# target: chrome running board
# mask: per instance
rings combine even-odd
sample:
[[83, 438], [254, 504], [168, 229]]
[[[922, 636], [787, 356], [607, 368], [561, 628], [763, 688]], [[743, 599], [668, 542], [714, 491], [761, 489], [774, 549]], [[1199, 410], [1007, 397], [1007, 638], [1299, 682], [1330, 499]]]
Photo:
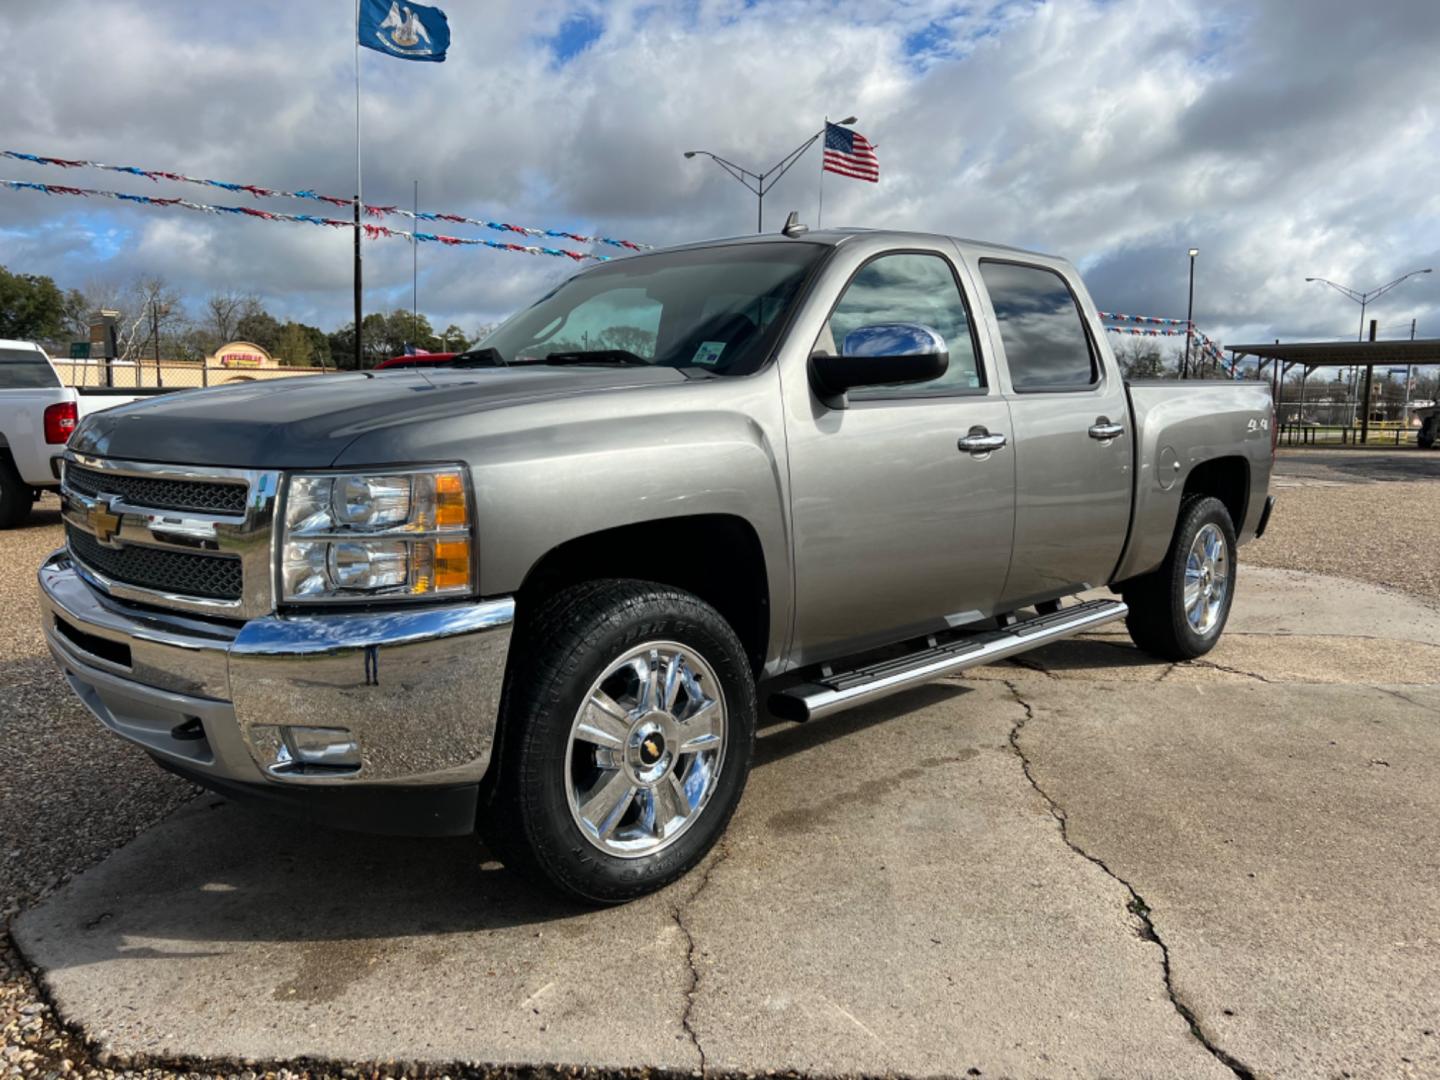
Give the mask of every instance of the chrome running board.
[[943, 644], [927, 645], [910, 654], [842, 672], [831, 673], [774, 693], [769, 700], [770, 711], [778, 718], [801, 722], [820, 718], [894, 694], [965, 669], [994, 662], [1125, 617], [1128, 606], [1121, 600], [1094, 600], [1071, 605], [1054, 612], [1019, 621], [1003, 628], [971, 634]]

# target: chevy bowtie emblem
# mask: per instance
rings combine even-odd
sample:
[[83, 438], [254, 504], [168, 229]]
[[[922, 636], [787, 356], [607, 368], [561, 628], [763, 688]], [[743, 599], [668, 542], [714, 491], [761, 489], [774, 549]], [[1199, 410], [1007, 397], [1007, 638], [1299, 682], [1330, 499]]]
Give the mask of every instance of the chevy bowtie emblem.
[[88, 512], [87, 521], [89, 528], [99, 542], [107, 544], [119, 530], [121, 522], [121, 516], [113, 512], [108, 504], [97, 502], [90, 507]]

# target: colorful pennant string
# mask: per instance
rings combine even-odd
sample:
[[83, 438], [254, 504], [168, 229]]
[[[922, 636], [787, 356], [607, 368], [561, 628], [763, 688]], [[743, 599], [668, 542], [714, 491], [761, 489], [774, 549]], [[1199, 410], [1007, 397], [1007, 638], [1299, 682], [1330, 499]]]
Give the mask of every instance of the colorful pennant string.
[[[14, 191], [32, 190], [46, 194], [105, 198], [141, 204], [180, 208], [213, 215], [241, 215], [271, 221], [299, 222], [335, 228], [353, 228], [353, 221], [303, 214], [292, 214], [249, 207], [202, 204], [179, 198], [138, 195], [119, 192], [4, 179], [0, 184]], [[503, 251], [568, 258], [574, 261], [609, 261], [610, 256], [545, 246], [528, 245], [477, 238], [458, 237], [417, 231], [413, 232], [370, 223], [361, 223], [366, 235], [370, 239], [399, 237], [411, 242], [436, 242], [449, 246], [482, 246]]]
[[1185, 326], [1188, 320], [1140, 315], [1132, 315], [1100, 311], [1098, 313], [1102, 319], [1113, 321], [1131, 322], [1158, 325]]
[[[1236, 369], [1224, 354], [1220, 345], [1197, 330], [1192, 333], [1198, 344], [1201, 354], [1215, 360], [1234, 376]], [[1106, 330], [1111, 333], [1157, 337], [1185, 336], [1185, 329], [1157, 329], [1137, 327], [1126, 327], [1106, 326]], [[1184, 324], [1186, 320], [1165, 320], [1153, 319], [1157, 322], [1163, 321]]]
[[[90, 168], [139, 176], [155, 181], [165, 180], [217, 188], [236, 193], [246, 193], [257, 198], [293, 198], [320, 201], [334, 206], [353, 207], [353, 198], [319, 194], [313, 190], [288, 191], [256, 185], [206, 179], [164, 170], [112, 165], [81, 159], [66, 159], [0, 149], [0, 157], [63, 168]], [[440, 221], [477, 226], [526, 236], [565, 239], [580, 243], [602, 244], [637, 251], [650, 249], [650, 245], [602, 236], [589, 236], [562, 230], [539, 228], [473, 218], [458, 214], [408, 210], [395, 206], [364, 204], [365, 215], [378, 218], [393, 215], [420, 221]]]

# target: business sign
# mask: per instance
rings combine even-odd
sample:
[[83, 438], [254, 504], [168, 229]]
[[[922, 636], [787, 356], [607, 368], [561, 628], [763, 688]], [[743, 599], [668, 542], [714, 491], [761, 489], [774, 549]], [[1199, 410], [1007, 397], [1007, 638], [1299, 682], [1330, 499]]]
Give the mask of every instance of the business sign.
[[274, 361], [263, 348], [248, 342], [233, 342], [217, 350], [212, 359], [213, 365], [228, 369], [254, 369], [274, 366]]
[[91, 345], [89, 341], [83, 342], [71, 342], [69, 348], [69, 358], [73, 360], [82, 359], [90, 359], [91, 349]]

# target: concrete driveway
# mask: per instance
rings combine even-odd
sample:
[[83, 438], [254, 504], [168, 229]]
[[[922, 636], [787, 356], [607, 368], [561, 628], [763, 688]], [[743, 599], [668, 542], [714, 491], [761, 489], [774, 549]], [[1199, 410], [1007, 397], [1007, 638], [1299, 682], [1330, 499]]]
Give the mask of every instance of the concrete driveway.
[[577, 911], [530, 890], [467, 841], [398, 841], [323, 832], [200, 798], [20, 918], [14, 934], [64, 1015], [117, 1060], [278, 1061], [304, 1055], [354, 1061], [582, 1065], [712, 1071], [1044, 1077], [1404, 1076], [1440, 1073], [1440, 611], [1370, 586], [1277, 570], [1245, 570], [1230, 633], [1206, 662], [1175, 666], [1147, 662], [1117, 634], [1090, 636], [825, 722], [767, 728], [745, 800], [724, 842], [703, 867], [664, 893], [617, 910]]

